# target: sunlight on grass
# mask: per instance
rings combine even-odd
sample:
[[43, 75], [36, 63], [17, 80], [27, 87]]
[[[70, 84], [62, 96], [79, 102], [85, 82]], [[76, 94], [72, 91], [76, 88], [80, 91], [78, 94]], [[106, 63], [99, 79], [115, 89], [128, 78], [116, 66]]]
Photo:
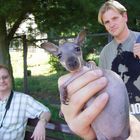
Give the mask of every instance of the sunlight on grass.
[[[51, 65], [47, 62], [49, 61], [49, 57], [50, 57], [48, 53], [43, 50], [39, 48], [35, 49], [31, 50], [33, 51], [29, 50], [28, 52], [27, 59], [27, 63], [28, 67], [27, 69], [31, 71], [31, 75], [33, 76], [44, 75], [44, 76], [49, 75], [51, 70]], [[22, 78], [23, 76], [23, 51], [10, 51], [11, 60], [13, 68], [13, 74], [16, 79], [17, 77]]]

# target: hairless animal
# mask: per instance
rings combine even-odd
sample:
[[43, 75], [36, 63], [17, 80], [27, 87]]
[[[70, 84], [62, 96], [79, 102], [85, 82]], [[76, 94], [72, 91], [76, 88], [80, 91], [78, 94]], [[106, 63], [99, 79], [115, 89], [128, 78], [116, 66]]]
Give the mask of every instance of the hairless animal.
[[[92, 126], [95, 131], [98, 140], [126, 140], [129, 136], [130, 127], [129, 124], [129, 103], [128, 94], [125, 85], [120, 77], [114, 72], [110, 70], [106, 70], [102, 69], [103, 72], [108, 81], [108, 85], [101, 91], [97, 94], [97, 96], [103, 92], [106, 91], [109, 95], [109, 100], [105, 108], [95, 120], [92, 125]], [[81, 47], [84, 40], [85, 40], [86, 34], [87, 34], [85, 30], [80, 32], [73, 42], [67, 42], [62, 45], [58, 46], [50, 42], [45, 42], [41, 44], [41, 47], [45, 49], [47, 51], [55, 56], [57, 56], [60, 61], [61, 64], [70, 72], [76, 72], [75, 76], [73, 76], [60, 87], [59, 86], [60, 96], [61, 103], [68, 104], [69, 102], [67, 90], [67, 86], [76, 78], [83, 74], [84, 73], [80, 72], [83, 66], [89, 67], [87, 71], [101, 68], [97, 67], [93, 61], [87, 62], [86, 63], [83, 59]], [[85, 106], [85, 107], [90, 105], [96, 97], [94, 96], [89, 100]]]

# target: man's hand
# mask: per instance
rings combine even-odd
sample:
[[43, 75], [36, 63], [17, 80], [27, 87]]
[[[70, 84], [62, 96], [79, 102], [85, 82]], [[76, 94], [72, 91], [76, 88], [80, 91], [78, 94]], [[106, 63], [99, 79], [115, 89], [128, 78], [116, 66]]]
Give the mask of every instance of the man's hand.
[[[82, 75], [69, 84], [67, 88], [68, 95], [70, 100], [68, 105], [61, 104], [61, 111], [63, 112], [64, 116], [64, 117], [70, 128], [73, 132], [86, 140], [92, 140], [96, 138], [96, 136], [93, 129], [91, 128], [91, 124], [102, 110], [105, 106], [108, 100], [108, 94], [106, 93], [104, 93], [97, 97], [93, 103], [90, 106], [83, 110], [85, 103], [93, 96], [101, 90], [107, 85], [107, 81], [105, 77], [101, 77], [103, 76], [103, 74], [101, 70], [93, 70], [95, 71], [90, 71]], [[59, 86], [65, 82], [71, 75], [71, 74], [67, 75], [66, 75], [60, 78], [58, 82]]]
[[131, 130], [130, 137], [126, 140], [139, 140], [140, 138], [140, 122], [132, 115], [130, 115], [130, 132]]
[[39, 121], [37, 124], [31, 137], [32, 138], [35, 140], [45, 140], [45, 125], [46, 123], [40, 120]]
[[45, 136], [46, 132], [45, 131], [45, 127], [49, 120], [50, 120], [51, 114], [50, 112], [42, 112], [40, 116], [39, 120], [37, 124], [31, 137], [32, 138], [35, 140], [45, 140]]
[[140, 60], [140, 43], [135, 43], [133, 50], [134, 56], [139, 58]]

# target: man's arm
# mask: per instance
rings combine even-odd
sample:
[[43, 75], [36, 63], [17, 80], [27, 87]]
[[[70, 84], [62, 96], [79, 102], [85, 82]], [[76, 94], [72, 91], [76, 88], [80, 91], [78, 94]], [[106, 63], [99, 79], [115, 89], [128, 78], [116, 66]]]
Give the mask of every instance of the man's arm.
[[45, 123], [43, 124], [46, 125], [50, 119], [51, 117], [51, 113], [49, 112], [42, 112], [39, 118], [39, 122]]
[[38, 140], [45, 140], [45, 127], [48, 122], [49, 121], [51, 117], [51, 113], [49, 111], [47, 112], [42, 112], [39, 118], [39, 120], [35, 128], [32, 136], [30, 137]]
[[130, 137], [126, 140], [139, 140], [140, 138], [140, 122], [134, 115], [130, 115], [130, 132], [131, 130]]

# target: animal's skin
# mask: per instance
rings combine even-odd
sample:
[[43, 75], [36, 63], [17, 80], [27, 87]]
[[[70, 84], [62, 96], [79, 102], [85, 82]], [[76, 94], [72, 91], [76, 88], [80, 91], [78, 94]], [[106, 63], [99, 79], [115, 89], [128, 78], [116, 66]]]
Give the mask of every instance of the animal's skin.
[[[129, 135], [130, 128], [129, 123], [129, 103], [127, 91], [125, 86], [122, 80], [117, 74], [112, 71], [108, 70], [103, 70], [104, 74], [104, 75], [108, 80], [108, 84], [106, 88], [102, 91], [99, 94], [105, 91], [109, 94], [109, 101], [106, 107], [105, 108], [97, 118], [92, 125], [92, 126], [94, 129], [98, 140], [126, 140], [126, 139]], [[95, 97], [93, 97], [87, 104], [86, 106], [90, 105], [90, 102], [94, 102], [93, 101]]]
[[[129, 101], [127, 91], [125, 85], [122, 80], [115, 72], [108, 70], [103, 70], [104, 75], [107, 79], [108, 80], [108, 84], [106, 88], [104, 90], [97, 94], [97, 96], [103, 92], [106, 91], [109, 95], [109, 102], [108, 102], [106, 107], [96, 119], [92, 125], [95, 131], [98, 140], [126, 140], [126, 139], [129, 135], [129, 128], [130, 130], [129, 123]], [[80, 69], [84, 66], [88, 66], [89, 70], [93, 70], [97, 68], [94, 62], [87, 63], [83, 60], [81, 48], [80, 50], [79, 46], [83, 41], [86, 35], [86, 33], [81, 31], [73, 43], [69, 42], [68, 42], [59, 47], [53, 44], [48, 42], [43, 43], [41, 46], [43, 48], [60, 59], [61, 64], [70, 72], [80, 71]], [[59, 88], [61, 100], [62, 103], [67, 104], [69, 103], [68, 95], [67, 90], [67, 86], [76, 78], [83, 74], [84, 73], [77, 73], [76, 76], [72, 77], [67, 81]], [[90, 104], [96, 98], [95, 96], [89, 100], [85, 107], [89, 106]]]

